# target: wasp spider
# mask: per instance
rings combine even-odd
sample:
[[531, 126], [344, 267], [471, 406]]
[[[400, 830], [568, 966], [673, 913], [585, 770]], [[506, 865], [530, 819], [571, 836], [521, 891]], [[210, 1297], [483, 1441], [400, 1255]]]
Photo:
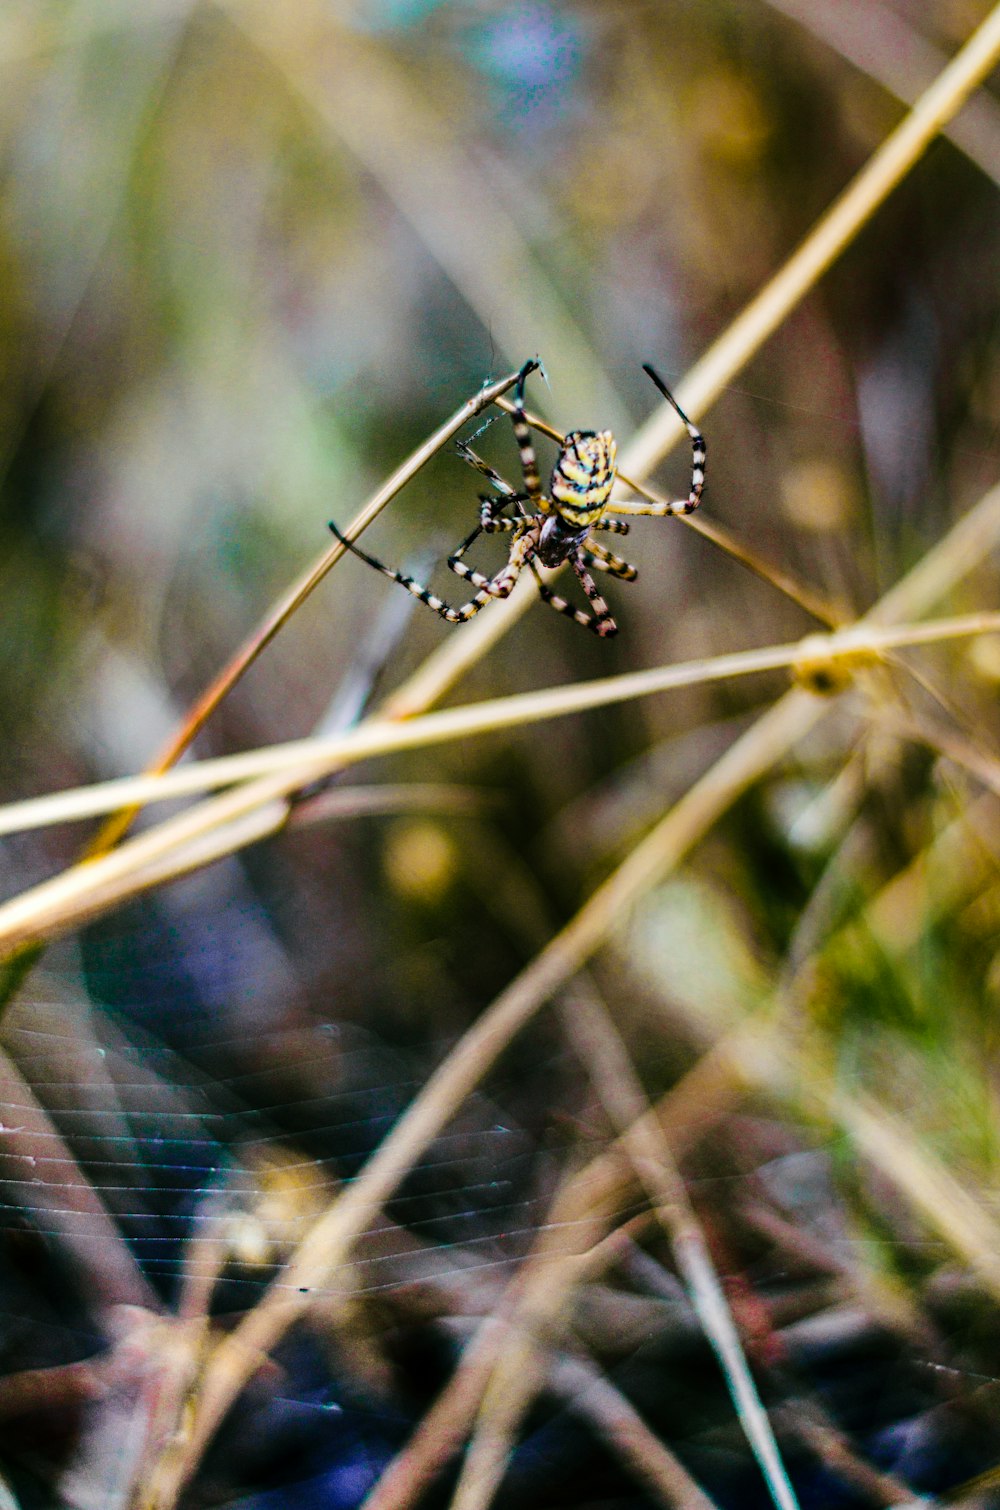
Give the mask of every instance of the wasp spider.
[[[492, 483], [496, 493], [480, 495], [480, 523], [446, 561], [449, 568], [476, 588], [475, 596], [459, 607], [450, 606], [413, 578], [385, 565], [343, 536], [333, 521], [328, 526], [338, 540], [366, 563], [399, 584], [450, 624], [466, 623], [493, 600], [508, 598], [525, 566], [534, 573], [543, 601], [603, 638], [617, 634], [617, 626], [590, 572], [593, 568], [624, 581], [635, 581], [638, 571], [595, 538], [597, 532], [627, 535], [630, 526], [623, 520], [608, 516], [617, 508], [608, 501], [616, 478], [616, 444], [611, 431], [572, 431], [564, 437], [546, 494], [542, 489], [536, 457], [524, 408], [525, 379], [539, 364], [529, 360], [520, 371], [514, 393], [512, 419], [523, 477], [523, 491], [516, 491], [463, 441], [458, 443], [459, 454]], [[689, 420], [656, 372], [646, 364], [643, 368], [683, 421], [692, 443], [692, 470], [689, 495], [680, 501], [626, 505], [627, 513], [661, 517], [692, 512], [700, 503], [705, 483], [706, 442]], [[511, 536], [507, 563], [490, 578], [468, 565], [464, 558], [471, 545], [483, 534], [507, 533]], [[551, 568], [570, 564], [589, 602], [590, 612], [581, 610], [553, 592], [542, 580], [537, 565]]]

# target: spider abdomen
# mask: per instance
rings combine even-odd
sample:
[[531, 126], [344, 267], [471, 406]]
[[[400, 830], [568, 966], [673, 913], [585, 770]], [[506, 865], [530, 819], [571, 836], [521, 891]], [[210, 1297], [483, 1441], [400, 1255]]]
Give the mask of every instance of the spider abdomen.
[[608, 501], [616, 476], [616, 443], [611, 432], [572, 431], [566, 436], [552, 475], [550, 493], [554, 510], [570, 524], [578, 528], [590, 526], [600, 518]]

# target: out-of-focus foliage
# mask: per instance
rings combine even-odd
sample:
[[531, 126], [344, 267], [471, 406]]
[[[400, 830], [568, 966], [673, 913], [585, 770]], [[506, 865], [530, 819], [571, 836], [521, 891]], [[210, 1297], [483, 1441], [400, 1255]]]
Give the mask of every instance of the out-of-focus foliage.
[[[977, 0], [775, 0], [295, 0], [5, 0], [0, 12], [0, 799], [140, 770], [272, 602], [400, 459], [485, 381], [540, 353], [551, 387], [531, 378], [530, 402], [560, 429], [612, 426], [622, 440], [659, 402], [640, 365], [651, 360], [672, 384], [754, 295], [902, 115], [890, 86], [914, 97], [987, 11]], [[6, 1015], [4, 1048], [47, 1114], [103, 1203], [160, 1298], [176, 1301], [196, 1235], [223, 1233], [218, 1312], [246, 1310], [340, 1180], [352, 1177], [447, 1048], [628, 849], [784, 686], [777, 677], [711, 686], [379, 763], [371, 779], [449, 784], [401, 813], [302, 827], [108, 916], [51, 950]], [[993, 1191], [997, 1165], [997, 798], [848, 704], [735, 808], [668, 886], [652, 893], [596, 972], [652, 1096], [663, 1093], [740, 1016], [778, 1002], [815, 1065], [891, 1106], [975, 1192]], [[977, 148], [941, 140], [708, 416], [709, 514], [856, 616], [930, 548], [997, 478], [1000, 105], [985, 96], [967, 120]], [[824, 1410], [861, 1460], [913, 1492], [949, 1489], [996, 1460], [995, 1302], [825, 1120], [804, 1100], [754, 1102], [718, 1120], [685, 1169], [777, 1415], [804, 1505], [890, 1503], [790, 1416]], [[355, 1506], [430, 1403], [473, 1319], [489, 1312], [544, 1216], [564, 1165], [598, 1151], [608, 1124], [552, 1014], [524, 1036], [409, 1181], [343, 1286], [236, 1412], [185, 1505]], [[606, 645], [537, 605], [468, 680], [462, 695], [492, 695], [795, 638], [816, 627], [797, 607], [674, 520], [644, 520], [626, 542], [641, 579], [607, 588], [622, 633]], [[594, 1286], [577, 1334], [721, 1505], [758, 1505], [764, 1492], [660, 1237]], [[418, 606], [392, 629], [399, 590], [348, 558], [294, 618], [199, 736], [198, 754], [223, 753], [310, 733], [376, 640], [392, 639], [378, 687], [394, 685], [452, 630]], [[71, 1194], [32, 1196], [30, 1138], [4, 1165], [2, 1374], [92, 1360], [107, 1343], [109, 1307], [151, 1300], [123, 1278], [95, 1279], [109, 1240]], [[0, 1392], [0, 1455], [22, 1507], [97, 1504], [124, 1430], [102, 1381], [60, 1374], [62, 1393]], [[504, 1504], [647, 1504], [600, 1438], [548, 1399], [530, 1419]], [[476, 523], [480, 480], [445, 450], [380, 519], [365, 545], [424, 576]], [[924, 652], [921, 688], [898, 671], [900, 704], [997, 750], [995, 646]], [[2, 841], [4, 896], [56, 871], [79, 853], [79, 830]], [[476, 444], [517, 485], [517, 454], [501, 419]], [[984, 569], [955, 596], [955, 611], [994, 604], [996, 577]], [[680, 497], [690, 463], [678, 451], [656, 480]], [[10, 1077], [2, 1131], [31, 1119]], [[435, 588], [458, 600], [463, 585], [439, 568]]]

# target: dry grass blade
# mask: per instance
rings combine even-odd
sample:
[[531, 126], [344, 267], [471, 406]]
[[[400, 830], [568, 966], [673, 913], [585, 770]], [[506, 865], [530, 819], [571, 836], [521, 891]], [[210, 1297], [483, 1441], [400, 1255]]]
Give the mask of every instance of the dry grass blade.
[[[715, 1504], [667, 1447], [657, 1438], [625, 1396], [590, 1361], [565, 1354], [550, 1359], [543, 1379], [541, 1370], [532, 1368], [535, 1359], [523, 1357], [516, 1348], [504, 1354], [503, 1381], [514, 1376], [508, 1361], [518, 1363], [528, 1387], [543, 1383], [576, 1413], [590, 1419], [613, 1450], [660, 1503], [672, 1510], [715, 1510]], [[491, 1465], [481, 1462], [476, 1449], [481, 1444], [499, 1458], [509, 1446], [516, 1423], [510, 1419], [512, 1402], [502, 1394], [502, 1381], [498, 1379], [495, 1395], [486, 1392], [476, 1436], [467, 1456], [462, 1477], [451, 1502], [452, 1510], [479, 1510], [489, 1504], [498, 1485]]]
[[975, 506], [953, 524], [944, 537], [928, 551], [900, 581], [888, 589], [874, 606], [865, 614], [865, 622], [874, 625], [892, 624], [904, 617], [917, 617], [946, 594], [954, 584], [981, 562], [996, 543], [997, 522], [1000, 517], [1000, 483], [990, 489]]
[[1000, 826], [992, 796], [981, 796], [965, 808], [923, 851], [877, 893], [866, 910], [865, 924], [881, 948], [892, 958], [912, 949], [925, 929], [950, 909], [958, 909], [988, 883], [994, 872], [1000, 847]]
[[[526, 725], [660, 693], [737, 677], [791, 668], [802, 683], [811, 686], [820, 669], [848, 684], [853, 670], [872, 664], [889, 651], [1000, 632], [1000, 613], [983, 612], [923, 623], [880, 626], [866, 620], [831, 634], [814, 634], [794, 643], [766, 647], [551, 688], [411, 718], [404, 723], [377, 717], [331, 738], [312, 738], [185, 765], [183, 769], [161, 775], [125, 778], [0, 807], [0, 835], [93, 816], [128, 804], [143, 805], [275, 774], [283, 777], [281, 796], [343, 768], [374, 757]], [[79, 875], [94, 884], [98, 875], [127, 873], [127, 860], [97, 870], [81, 868]], [[159, 851], [164, 845], [167, 824], [159, 838], [145, 836]], [[5, 940], [5, 911], [0, 906], [0, 945]], [[213, 827], [213, 812], [204, 809], [204, 829]], [[145, 841], [136, 841], [136, 853], [146, 853]], [[334, 805], [350, 810], [348, 799]]]
[[905, 1192], [911, 1204], [977, 1272], [995, 1297], [1000, 1299], [1000, 1225], [981, 1202], [969, 1194], [938, 1158], [921, 1146], [895, 1115], [865, 1096], [835, 1096], [830, 1109], [852, 1137], [860, 1151]]
[[410, 1440], [384, 1472], [364, 1502], [364, 1510], [407, 1510], [433, 1482], [443, 1464], [460, 1451], [487, 1385], [507, 1331], [504, 1317], [486, 1319], [465, 1349], [451, 1378], [425, 1413]]
[[491, 806], [492, 795], [488, 790], [447, 783], [403, 782], [327, 790], [296, 803], [289, 816], [288, 827], [292, 830], [337, 820], [347, 820], [364, 815], [382, 815], [401, 813], [477, 814]]
[[[523, 1394], [544, 1383], [574, 1412], [591, 1420], [610, 1447], [667, 1510], [715, 1510], [715, 1503], [649, 1428], [629, 1401], [590, 1360], [565, 1354], [549, 1358], [544, 1369], [530, 1344], [519, 1347], [520, 1337], [509, 1337], [484, 1397], [475, 1434], [451, 1502], [451, 1510], [485, 1510], [499, 1486], [499, 1467], [513, 1444], [518, 1418], [517, 1405]], [[373, 1510], [375, 1500], [369, 1500], [365, 1510]], [[511, 1393], [508, 1386], [516, 1380], [518, 1387]]]
[[[974, 89], [988, 76], [1000, 57], [1000, 6], [994, 6], [985, 20], [864, 167], [790, 259], [695, 366], [676, 392], [681, 405], [696, 421], [849, 244], [889, 194], [900, 183], [943, 127], [952, 120]], [[634, 436], [623, 458], [623, 469], [644, 477], [683, 433], [679, 419], [666, 404]]]
[[739, 1337], [698, 1221], [667, 1140], [657, 1120], [646, 1115], [649, 1106], [627, 1050], [605, 1007], [585, 989], [566, 1019], [568, 1034], [587, 1066], [599, 1096], [673, 1249], [678, 1269], [688, 1285], [690, 1296], [724, 1373], [746, 1435], [778, 1510], [796, 1510], [797, 1501], [739, 1341]]
[[555, 1362], [550, 1371], [550, 1386], [563, 1395], [568, 1405], [591, 1420], [613, 1449], [631, 1466], [636, 1475], [661, 1502], [672, 1510], [715, 1510], [715, 1503], [691, 1477], [680, 1462], [651, 1431], [628, 1400], [601, 1372], [595, 1365], [584, 1359], [565, 1356]]
[[[273, 773], [167, 822], [105, 856], [86, 861], [0, 906], [0, 948], [15, 949], [71, 927], [142, 891], [174, 879], [261, 839], [281, 828], [287, 819], [285, 800], [295, 791], [358, 760], [552, 717], [724, 677], [792, 667], [798, 680], [811, 689], [840, 690], [848, 685], [851, 667], [867, 664], [882, 649], [1000, 631], [1000, 615], [980, 614], [934, 623], [876, 630], [860, 624], [835, 636], [811, 636], [797, 644], [607, 679], [430, 715], [403, 724], [371, 722], [330, 741], [305, 741], [297, 746], [207, 762], [161, 778], [142, 778], [61, 798], [43, 799], [28, 813], [52, 821], [118, 807], [125, 792], [131, 801], [144, 792], [175, 796], [200, 785], [204, 775], [252, 774], [256, 768]], [[23, 820], [25, 808], [9, 809], [8, 820]], [[843, 662], [844, 676], [839, 679], [835, 669]]]
[[451, 1501], [450, 1510], [486, 1510], [497, 1492], [529, 1403], [542, 1388], [548, 1373], [545, 1338], [539, 1335], [540, 1321], [552, 1322], [550, 1316], [524, 1315], [523, 1310], [507, 1324], [502, 1347], [484, 1387], [473, 1431]]
[[851, 1449], [843, 1434], [831, 1428], [827, 1423], [813, 1418], [808, 1404], [795, 1412], [795, 1427], [802, 1439], [830, 1469], [877, 1505], [902, 1507], [914, 1503], [906, 1484], [894, 1476], [879, 1471], [868, 1463], [861, 1460]]
[[[697, 1069], [697, 1091], [714, 1103], [733, 1095], [735, 1086], [760, 1091], [843, 1126], [864, 1156], [894, 1185], [904, 1193], [910, 1205], [973, 1268], [993, 1295], [1000, 1298], [1000, 1227], [980, 1202], [970, 1195], [932, 1153], [920, 1147], [896, 1117], [864, 1097], [833, 1087], [825, 1065], [790, 1046], [778, 1023], [750, 1022], [718, 1041]], [[681, 1081], [676, 1094], [685, 1092]]]
[[965, 738], [924, 715], [919, 718], [900, 714], [889, 708], [883, 718], [884, 726], [913, 743], [920, 743], [971, 775], [986, 789], [1000, 795], [1000, 759], [969, 739]]
[[[905, 103], [911, 104], [921, 86], [935, 79], [946, 62], [941, 52], [889, 5], [871, 0], [863, 7], [845, 4], [843, 0], [767, 0], [771, 8], [796, 21]], [[996, 182], [1000, 182], [1000, 110], [992, 98], [984, 93], [971, 100], [958, 119], [943, 127], [942, 134], [960, 148], [981, 171]]]

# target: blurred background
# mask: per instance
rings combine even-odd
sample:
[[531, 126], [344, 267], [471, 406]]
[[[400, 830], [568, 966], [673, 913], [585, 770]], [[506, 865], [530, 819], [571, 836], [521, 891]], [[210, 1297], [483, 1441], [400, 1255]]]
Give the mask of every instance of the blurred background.
[[[540, 353], [549, 380], [529, 379], [530, 404], [559, 428], [612, 427], [622, 443], [660, 401], [640, 365], [651, 361], [673, 386], [777, 268], [989, 10], [983, 0], [297, 0], [5, 0], [0, 13], [0, 798], [8, 800], [140, 770], [273, 601], [406, 454], [484, 383]], [[351, 1177], [446, 1050], [637, 839], [786, 685], [780, 676], [704, 688], [371, 765], [374, 813], [307, 824], [111, 914], [50, 948], [4, 1015], [5, 1119], [20, 1129], [2, 1173], [0, 1368], [37, 1381], [0, 1392], [0, 1463], [17, 1506], [110, 1505], [119, 1418], [72, 1369], [106, 1349], [108, 1306], [176, 1304], [192, 1240], [210, 1223], [231, 1245], [213, 1304], [220, 1317], [246, 1309], [341, 1178]], [[912, 1127], [996, 1209], [997, 801], [921, 747], [869, 732], [854, 710], [835, 717], [732, 812], [672, 882], [652, 894], [597, 974], [653, 1096], [674, 1083], [722, 1027], [805, 968], [804, 1019], [836, 1077], [896, 1096]], [[982, 92], [708, 415], [708, 515], [857, 615], [977, 502], [998, 475], [1000, 103]], [[763, 1099], [720, 1121], [685, 1167], [720, 1265], [767, 1309], [768, 1403], [809, 1402], [858, 1457], [852, 1469], [787, 1424], [792, 1475], [807, 1506], [890, 1504], [897, 1492], [945, 1493], [992, 1466], [998, 1427], [995, 1301], [885, 1184], [852, 1162], [840, 1131]], [[561, 1170], [602, 1146], [608, 1126], [554, 1013], [541, 1016], [409, 1181], [390, 1211], [391, 1232], [360, 1277], [355, 1331], [306, 1327], [230, 1423], [185, 1505], [357, 1506], [446, 1377], [462, 1335], [455, 1316], [487, 1312], [540, 1225]], [[607, 588], [622, 633], [606, 644], [537, 605], [459, 688], [462, 701], [790, 639], [817, 626], [778, 592], [674, 520], [639, 520], [627, 544], [640, 580]], [[197, 754], [226, 754], [348, 722], [454, 632], [357, 560], [342, 560], [198, 737]], [[767, 1503], [723, 1385], [681, 1295], [662, 1237], [632, 1266], [595, 1288], [588, 1346], [722, 1506]], [[569, 1403], [545, 1399], [532, 1417], [498, 1504], [631, 1506], [656, 1503]], [[365, 546], [461, 601], [440, 561], [476, 522], [479, 479], [445, 449], [366, 534]], [[989, 640], [928, 659], [960, 728], [995, 750], [1000, 656]], [[0, 841], [5, 898], [71, 862], [84, 836], [69, 827]], [[476, 444], [516, 484], [517, 450], [502, 418]], [[686, 494], [691, 457], [678, 449], [654, 479], [672, 498]], [[984, 570], [956, 596], [956, 610], [995, 603], [996, 576]], [[415, 1255], [433, 1271], [436, 1298], [413, 1300]], [[78, 1180], [98, 1191], [110, 1225], [88, 1208]], [[477, 565], [502, 561], [502, 543], [482, 541]]]

